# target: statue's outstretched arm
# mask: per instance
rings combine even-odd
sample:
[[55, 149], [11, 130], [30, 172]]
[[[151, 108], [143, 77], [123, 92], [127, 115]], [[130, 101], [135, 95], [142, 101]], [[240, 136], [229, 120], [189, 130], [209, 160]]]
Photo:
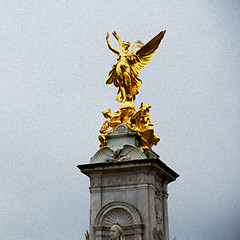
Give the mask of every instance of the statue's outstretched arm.
[[106, 37], [107, 44], [110, 50], [116, 54], [119, 55], [119, 51], [118, 51], [111, 46], [109, 40], [109, 32], [108, 34], [107, 32]]
[[120, 50], [122, 46], [122, 41], [116, 32], [115, 31], [112, 33], [115, 38], [117, 39], [119, 46]]

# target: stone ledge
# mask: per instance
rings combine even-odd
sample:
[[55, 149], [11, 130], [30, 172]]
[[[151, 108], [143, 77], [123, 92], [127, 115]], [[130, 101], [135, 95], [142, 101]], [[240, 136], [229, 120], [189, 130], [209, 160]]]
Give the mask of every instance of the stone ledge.
[[138, 160], [119, 161], [115, 162], [105, 162], [90, 164], [84, 164], [76, 166], [81, 170], [81, 172], [88, 176], [92, 175], [93, 174], [102, 174], [114, 172], [136, 172], [140, 170], [150, 170], [154, 171], [158, 175], [162, 177], [169, 183], [176, 180], [179, 176], [179, 174], [178, 174], [170, 168], [163, 162], [159, 159], [142, 159]]

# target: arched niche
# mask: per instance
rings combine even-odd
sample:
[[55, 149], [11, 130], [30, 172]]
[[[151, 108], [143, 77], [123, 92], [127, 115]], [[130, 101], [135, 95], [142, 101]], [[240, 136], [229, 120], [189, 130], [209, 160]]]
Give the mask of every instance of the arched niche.
[[134, 239], [142, 240], [142, 229], [143, 227], [139, 213], [135, 207], [130, 204], [120, 201], [116, 201], [107, 204], [99, 211], [96, 217], [94, 226], [95, 240], [109, 240], [109, 230], [112, 225], [117, 222], [121, 225], [126, 240], [136, 240]]

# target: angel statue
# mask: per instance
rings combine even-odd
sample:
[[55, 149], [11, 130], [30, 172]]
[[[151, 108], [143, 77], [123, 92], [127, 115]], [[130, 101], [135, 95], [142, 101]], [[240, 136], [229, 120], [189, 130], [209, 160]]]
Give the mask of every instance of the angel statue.
[[[127, 41], [122, 41], [118, 35], [115, 31], [111, 34], [117, 39], [119, 46], [119, 51], [115, 49], [110, 45], [109, 38], [109, 33], [107, 33], [106, 38], [107, 44], [110, 50], [114, 53], [118, 55], [117, 63], [113, 65], [112, 69], [109, 74], [106, 84], [110, 84], [112, 83], [119, 88], [118, 92], [116, 97], [117, 101], [125, 103], [126, 102], [130, 102], [134, 101], [142, 82], [138, 77], [140, 70], [138, 69], [143, 69], [147, 65], [151, 58], [154, 53], [158, 47], [165, 34], [165, 30], [162, 31], [156, 36], [144, 45], [141, 41], [136, 41], [131, 43], [132, 52], [129, 52], [130, 43]], [[135, 46], [140, 48], [134, 53]]]

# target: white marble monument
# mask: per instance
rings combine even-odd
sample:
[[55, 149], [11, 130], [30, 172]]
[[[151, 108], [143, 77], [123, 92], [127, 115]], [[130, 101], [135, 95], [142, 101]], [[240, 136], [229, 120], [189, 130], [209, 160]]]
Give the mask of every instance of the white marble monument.
[[[154, 131], [152, 118], [150, 114], [151, 105], [147, 103], [141, 102], [140, 108], [136, 110], [134, 102], [141, 86], [142, 80], [138, 78], [140, 72], [149, 62], [162, 40], [166, 32], [162, 31], [145, 44], [138, 40], [131, 43], [127, 41], [122, 41], [116, 32], [112, 32], [119, 45], [119, 51], [111, 46], [109, 39], [109, 33], [107, 33], [106, 38], [108, 48], [118, 56], [116, 65], [114, 64], [109, 74], [106, 84], [113, 84], [118, 90], [116, 100], [120, 102], [119, 110], [112, 113], [110, 108], [104, 109], [102, 113], [105, 119], [99, 132], [100, 148], [91, 159], [89, 164], [79, 165], [79, 169], [90, 178], [90, 219], [89, 234], [86, 232], [86, 240], [159, 240], [169, 240], [168, 216], [167, 201], [168, 196], [167, 185], [171, 182], [176, 180], [179, 175], [162, 162], [157, 154], [151, 150], [152, 146], [156, 144], [161, 140]], [[128, 50], [131, 44], [131, 52]]]
[[115, 223], [121, 227], [124, 239], [129, 240], [169, 240], [168, 215], [167, 201], [168, 197], [167, 185], [171, 182], [176, 180], [179, 175], [171, 169], [159, 159], [159, 156], [150, 149], [143, 149], [139, 147], [139, 137], [137, 133], [130, 130], [125, 124], [120, 124], [114, 130], [106, 136], [107, 140], [107, 146], [100, 148], [98, 152], [92, 157], [89, 164], [79, 165], [78, 168], [86, 175], [90, 178], [90, 215], [89, 240], [110, 240], [110, 229]]

